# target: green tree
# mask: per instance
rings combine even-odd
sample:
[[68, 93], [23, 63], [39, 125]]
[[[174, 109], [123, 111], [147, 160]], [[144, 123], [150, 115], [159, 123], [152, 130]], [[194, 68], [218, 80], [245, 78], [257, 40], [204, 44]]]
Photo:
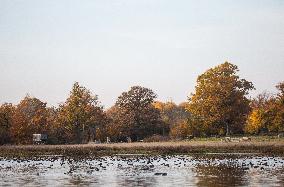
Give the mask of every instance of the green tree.
[[200, 124], [206, 135], [214, 134], [218, 134], [241, 133], [245, 122], [246, 121], [246, 117], [250, 110], [249, 101], [246, 96], [250, 90], [254, 89], [253, 84], [245, 79], [241, 79], [237, 74], [238, 70], [239, 71], [237, 66], [227, 62], [222, 64], [208, 70], [204, 73], [198, 77], [197, 82], [195, 93], [191, 94], [189, 98], [189, 105], [188, 109], [197, 119], [202, 119], [202, 123]]
[[11, 134], [10, 129], [12, 125], [12, 118], [14, 111], [14, 107], [13, 105], [9, 103], [6, 103], [0, 106], [0, 145], [4, 144], [11, 143]]
[[69, 97], [64, 104], [60, 105], [58, 112], [58, 116], [56, 121], [57, 127], [58, 132], [61, 133], [61, 139], [59, 139], [59, 143], [80, 143], [88, 141], [94, 139], [95, 133], [96, 128], [103, 125], [105, 119], [105, 115], [103, 111], [103, 107], [99, 103], [97, 95], [92, 95], [90, 91], [84, 87], [80, 86], [78, 82], [75, 82], [71, 91]]
[[117, 109], [115, 120], [115, 123], [118, 123], [122, 131], [120, 132], [125, 136], [129, 136], [135, 141], [150, 136], [154, 134], [163, 134], [163, 131], [168, 131], [168, 130], [161, 120], [159, 111], [155, 108], [153, 106], [154, 99], [158, 96], [150, 89], [138, 86], [134, 86], [127, 92], [123, 92], [118, 98], [115, 105]]

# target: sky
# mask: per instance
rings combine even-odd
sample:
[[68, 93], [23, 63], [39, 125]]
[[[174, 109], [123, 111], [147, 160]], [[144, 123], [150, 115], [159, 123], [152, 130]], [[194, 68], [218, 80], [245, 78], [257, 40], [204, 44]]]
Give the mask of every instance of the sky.
[[251, 98], [264, 91], [276, 93], [275, 85], [284, 80], [284, 0], [220, 0], [216, 1], [208, 0], [73, 0], [0, 0], [0, 103], [9, 102], [16, 104], [27, 94], [38, 98], [47, 103], [56, 106], [66, 100], [75, 81], [88, 88], [93, 94], [97, 94], [102, 104], [107, 108], [113, 105], [120, 94], [133, 86], [138, 85], [150, 88], [158, 95], [158, 100], [180, 102], [186, 101], [189, 94], [194, 92], [197, 76], [210, 68], [227, 61], [239, 66], [239, 77], [252, 81], [256, 89], [250, 93]]

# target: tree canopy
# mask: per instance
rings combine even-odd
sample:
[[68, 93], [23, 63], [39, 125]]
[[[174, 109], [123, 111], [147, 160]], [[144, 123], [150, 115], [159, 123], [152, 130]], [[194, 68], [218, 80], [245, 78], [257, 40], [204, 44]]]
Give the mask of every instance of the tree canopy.
[[131, 137], [132, 140], [138, 140], [157, 133], [162, 133], [163, 129], [163, 125], [161, 120], [159, 111], [152, 105], [157, 95], [150, 89], [139, 86], [133, 86], [130, 90], [121, 94], [118, 98], [116, 102], [115, 107], [117, 108], [116, 119], [115, 123], [121, 124], [121, 130], [124, 135]]
[[75, 82], [66, 101], [57, 107], [48, 107], [46, 103], [37, 98], [28, 95], [21, 100], [19, 104], [15, 105], [8, 103], [0, 104], [0, 144], [32, 144], [33, 134], [48, 134], [48, 144], [61, 144], [84, 143], [96, 140], [105, 142], [109, 140], [116, 142], [126, 141], [129, 136], [132, 141], [164, 141], [170, 139], [182, 139], [195, 136], [203, 136], [237, 134], [265, 134], [272, 135], [284, 132], [284, 82], [277, 84], [278, 94], [263, 93], [252, 99], [248, 98], [249, 91], [255, 88], [252, 83], [239, 77], [237, 65], [226, 62], [206, 71], [198, 77], [194, 92], [188, 97], [188, 101], [178, 105], [173, 102], [165, 102], [157, 101], [157, 95], [151, 89], [139, 86], [134, 86], [120, 95], [113, 106], [105, 111], [95, 94], [77, 82]]
[[103, 110], [103, 109], [98, 100], [98, 95], [92, 95], [90, 91], [84, 87], [79, 85], [79, 83], [75, 82], [69, 96], [64, 104], [60, 105], [58, 112], [57, 123], [61, 132], [66, 136], [62, 136], [63, 140], [61, 141], [80, 143], [84, 141], [88, 141], [89, 139], [93, 139], [95, 135], [95, 130], [99, 125], [103, 125], [105, 116]]
[[48, 131], [49, 125], [47, 122], [48, 117], [48, 113], [47, 108], [45, 103], [36, 98], [28, 96], [27, 96], [17, 105], [13, 115], [13, 119], [11, 127], [11, 134], [13, 137], [14, 142], [18, 144], [22, 144], [31, 143], [32, 141], [32, 134], [42, 133], [46, 133]]
[[15, 108], [14, 107], [11, 103], [4, 103], [4, 104], [0, 106], [0, 145], [3, 144], [7, 143], [11, 143], [11, 134], [10, 129], [12, 125], [13, 116]]
[[252, 105], [252, 110], [248, 117], [245, 129], [246, 132], [252, 134], [256, 134], [263, 133], [261, 134], [273, 133], [277, 133], [284, 132], [284, 82], [280, 83], [275, 87], [279, 90], [279, 93], [275, 96], [270, 95], [266, 93], [261, 94], [256, 97], [252, 102], [251, 107]]
[[252, 83], [244, 79], [242, 79], [236, 74], [239, 70], [237, 66], [232, 64], [228, 62], [222, 64], [208, 70], [197, 78], [197, 84], [195, 88], [195, 93], [191, 94], [189, 98], [189, 105], [188, 110], [196, 117], [202, 120], [202, 124], [199, 124], [203, 126], [203, 133], [208, 135], [210, 134], [241, 133], [246, 120], [246, 116], [250, 110], [249, 104], [249, 100], [246, 96], [254, 87]]

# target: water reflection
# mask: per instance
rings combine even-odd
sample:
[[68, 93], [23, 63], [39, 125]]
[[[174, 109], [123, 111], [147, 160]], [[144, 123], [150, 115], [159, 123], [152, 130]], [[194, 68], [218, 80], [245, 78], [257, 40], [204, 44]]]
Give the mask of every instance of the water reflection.
[[79, 185], [82, 186], [89, 186], [93, 183], [94, 185], [95, 183], [94, 181], [92, 182], [87, 178], [80, 175], [76, 175], [78, 176], [72, 176], [68, 181], [69, 184], [77, 186]]
[[247, 186], [248, 182], [246, 176], [246, 171], [242, 168], [231, 166], [229, 166], [225, 164], [221, 164], [217, 166], [198, 164], [194, 169], [197, 175], [196, 176], [198, 179], [197, 186], [207, 187], [218, 186]]
[[242, 155], [238, 156], [234, 155], [213, 155], [189, 156], [185, 155], [173, 156], [167, 156], [140, 156], [122, 157], [118, 156], [110, 157], [106, 157], [78, 160], [73, 158], [57, 157], [50, 157], [26, 159], [0, 159], [0, 186], [8, 185], [13, 186], [95, 186], [190, 186], [200, 186], [204, 187], [225, 186], [284, 186], [284, 159], [278, 157], [248, 156]]
[[280, 169], [282, 170], [279, 170], [280, 175], [277, 175], [277, 172], [275, 175], [277, 176], [277, 180], [275, 181], [277, 181], [277, 185], [280, 186], [282, 185], [283, 187], [284, 183], [284, 168]]
[[[153, 177], [145, 177], [138, 176], [134, 177], [126, 178], [123, 182], [119, 182], [119, 186], [126, 186], [124, 187], [132, 186], [130, 187], [135, 186], [143, 186], [147, 187], [156, 186], [154, 185], [158, 183], [157, 182], [155, 178]], [[120, 179], [116, 180], [119, 181], [120, 181]]]

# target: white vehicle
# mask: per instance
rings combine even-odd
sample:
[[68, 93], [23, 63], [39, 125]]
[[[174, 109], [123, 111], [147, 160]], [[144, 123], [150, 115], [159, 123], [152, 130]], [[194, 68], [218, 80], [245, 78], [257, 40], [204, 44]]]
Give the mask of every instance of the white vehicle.
[[33, 134], [33, 143], [36, 144], [45, 144], [47, 140], [47, 134]]

